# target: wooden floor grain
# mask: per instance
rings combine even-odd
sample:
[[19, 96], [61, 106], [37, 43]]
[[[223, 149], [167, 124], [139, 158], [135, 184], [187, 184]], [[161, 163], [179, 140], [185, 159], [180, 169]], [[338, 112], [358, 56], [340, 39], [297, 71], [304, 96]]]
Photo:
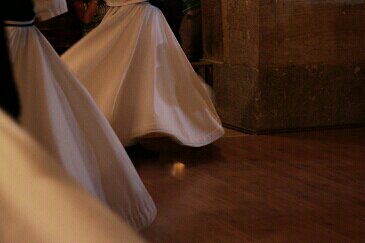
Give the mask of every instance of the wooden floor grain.
[[157, 205], [158, 215], [154, 223], [142, 232], [143, 236], [151, 242], [233, 242], [365, 242], [365, 129], [344, 130], [298, 133], [268, 136], [245, 135], [229, 130], [226, 136], [212, 145], [202, 148], [190, 148], [177, 145], [166, 139], [147, 139], [142, 141], [146, 147], [160, 152], [159, 159], [139, 159], [134, 161], [141, 176]]

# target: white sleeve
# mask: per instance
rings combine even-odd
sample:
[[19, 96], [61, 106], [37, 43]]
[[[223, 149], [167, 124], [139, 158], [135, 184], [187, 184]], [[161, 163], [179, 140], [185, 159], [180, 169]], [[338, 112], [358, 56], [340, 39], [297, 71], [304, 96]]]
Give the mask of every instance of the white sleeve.
[[66, 0], [33, 0], [36, 15], [39, 20], [44, 21], [54, 17], [62, 14], [68, 11], [67, 4]]
[[126, 5], [139, 3], [149, 1], [147, 0], [105, 0], [106, 4], [109, 6], [113, 7], [118, 6], [122, 6]]

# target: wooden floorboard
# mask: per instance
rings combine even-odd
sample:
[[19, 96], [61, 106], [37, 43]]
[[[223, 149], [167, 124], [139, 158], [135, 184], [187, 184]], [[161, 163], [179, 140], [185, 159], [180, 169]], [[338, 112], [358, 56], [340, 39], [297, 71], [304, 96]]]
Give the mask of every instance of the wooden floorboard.
[[201, 148], [190, 148], [178, 145], [166, 139], [153, 138], [142, 140], [143, 146], [161, 152], [158, 159], [134, 159], [137, 169], [156, 203], [158, 210], [158, 215], [154, 223], [141, 233], [150, 242], [305, 242], [364, 242], [365, 234], [365, 129], [352, 129], [350, 130], [320, 131], [263, 136], [245, 135], [231, 130], [227, 132], [226, 136], [209, 146]]

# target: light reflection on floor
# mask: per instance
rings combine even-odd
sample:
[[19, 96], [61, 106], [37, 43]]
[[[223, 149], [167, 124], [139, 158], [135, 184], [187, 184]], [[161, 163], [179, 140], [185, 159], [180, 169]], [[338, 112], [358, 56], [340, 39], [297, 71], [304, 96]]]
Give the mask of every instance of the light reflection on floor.
[[158, 215], [154, 223], [141, 233], [151, 242], [172, 242], [176, 243], [195, 242], [347, 242], [361, 242], [365, 233], [362, 220], [353, 216], [365, 211], [361, 193], [364, 187], [364, 164], [358, 161], [365, 161], [365, 129], [359, 130], [347, 130], [265, 135], [246, 135], [233, 131], [228, 131], [224, 137], [211, 145], [200, 148], [192, 148], [179, 145], [165, 138], [144, 141], [147, 148], [161, 152], [159, 158], [133, 160], [142, 179], [156, 203]]
[[186, 167], [187, 166], [183, 163], [175, 161], [175, 163], [174, 161], [171, 167], [171, 171], [170, 172], [172, 176], [176, 179], [183, 179], [185, 173]]

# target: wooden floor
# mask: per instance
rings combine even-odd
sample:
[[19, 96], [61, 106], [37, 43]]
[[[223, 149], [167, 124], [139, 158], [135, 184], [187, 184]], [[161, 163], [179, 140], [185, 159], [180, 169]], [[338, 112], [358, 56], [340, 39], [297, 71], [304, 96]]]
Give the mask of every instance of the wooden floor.
[[222, 242], [226, 243], [241, 242], [321, 242], [365, 242], [365, 129], [344, 130], [285, 134], [269, 136], [252, 136], [229, 131], [226, 136], [210, 146], [198, 149], [179, 146], [165, 139], [149, 139], [144, 141], [144, 145], [161, 153], [159, 159], [141, 159], [135, 160], [138, 171], [155, 201], [158, 209], [158, 215], [154, 223], [141, 234], [151, 242], [187, 243], [196, 242]]

